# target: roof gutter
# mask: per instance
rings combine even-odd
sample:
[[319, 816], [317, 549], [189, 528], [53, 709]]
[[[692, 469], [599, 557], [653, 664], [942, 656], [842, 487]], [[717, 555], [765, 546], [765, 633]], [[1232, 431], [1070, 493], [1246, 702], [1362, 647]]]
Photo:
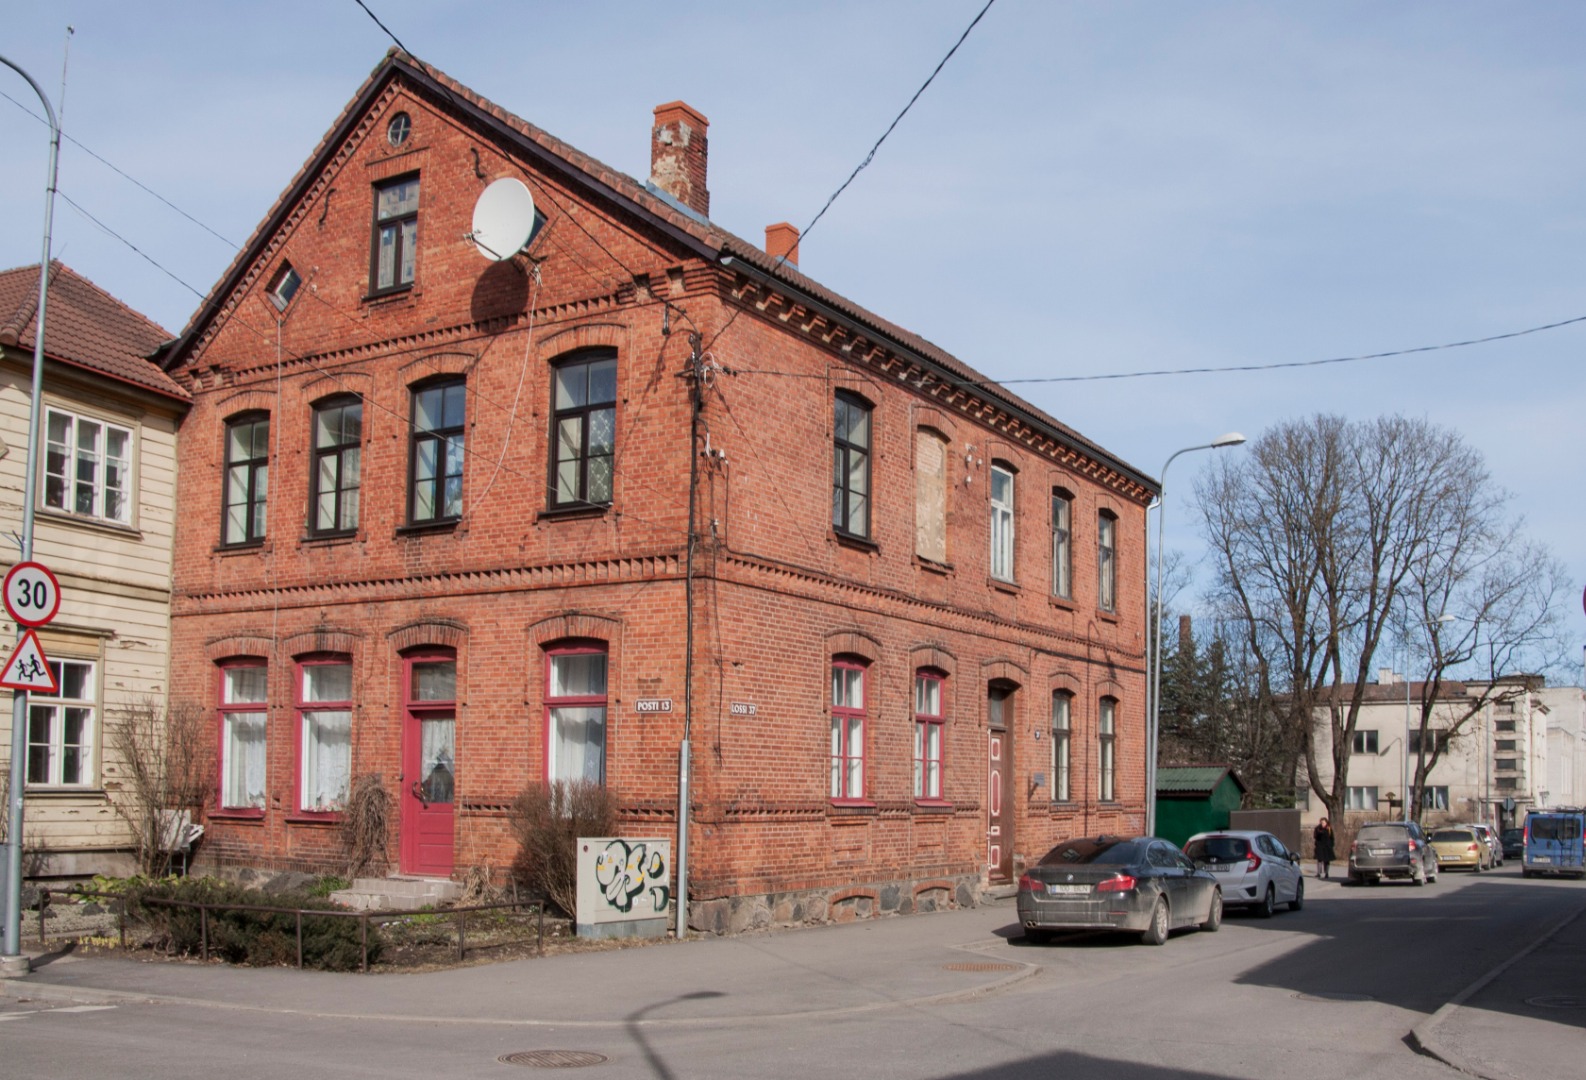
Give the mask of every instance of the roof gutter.
[[[727, 269], [744, 275], [778, 290], [793, 295], [804, 305], [858, 336], [884, 339], [894, 351], [951, 384], [963, 384], [966, 380], [937, 362], [924, 356], [887, 334], [837, 310], [795, 285], [737, 257], [727, 255], [721, 257], [720, 264]], [[989, 395], [997, 397], [1001, 404], [1019, 416], [1022, 421], [1052, 440], [1096, 458], [1125, 477], [1143, 486], [1154, 496], [1160, 494], [1160, 486], [1157, 481], [1094, 446], [1076, 445], [1074, 438], [1000, 395]]]

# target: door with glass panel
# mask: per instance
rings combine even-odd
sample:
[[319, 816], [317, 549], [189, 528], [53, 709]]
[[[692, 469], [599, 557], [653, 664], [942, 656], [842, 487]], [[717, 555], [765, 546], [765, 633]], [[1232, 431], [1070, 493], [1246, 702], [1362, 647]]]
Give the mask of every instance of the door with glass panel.
[[456, 664], [451, 656], [419, 656], [405, 662], [403, 762], [401, 793], [401, 868], [403, 873], [449, 878], [454, 868], [455, 827], [454, 810], [457, 786], [456, 727]]

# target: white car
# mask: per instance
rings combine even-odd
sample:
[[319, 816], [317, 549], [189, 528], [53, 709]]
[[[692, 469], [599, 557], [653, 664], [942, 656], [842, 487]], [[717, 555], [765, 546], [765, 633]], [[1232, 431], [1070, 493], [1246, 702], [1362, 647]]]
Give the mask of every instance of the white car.
[[1229, 830], [1196, 834], [1185, 843], [1184, 852], [1199, 867], [1212, 873], [1220, 883], [1225, 907], [1252, 907], [1261, 918], [1270, 917], [1281, 903], [1293, 911], [1300, 911], [1304, 902], [1304, 878], [1298, 855], [1290, 850], [1273, 834], [1262, 831]]

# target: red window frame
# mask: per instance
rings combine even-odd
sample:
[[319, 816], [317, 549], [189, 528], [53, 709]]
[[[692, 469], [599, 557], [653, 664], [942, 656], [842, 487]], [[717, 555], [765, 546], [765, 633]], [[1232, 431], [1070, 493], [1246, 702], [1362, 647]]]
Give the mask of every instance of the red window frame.
[[[293, 667], [294, 724], [293, 731], [293, 816], [316, 820], [340, 820], [341, 809], [318, 809], [305, 806], [304, 774], [305, 764], [305, 744], [307, 733], [305, 712], [347, 711], [350, 725], [355, 711], [353, 699], [307, 701], [304, 696], [306, 668], [320, 666], [346, 666], [352, 676], [352, 659], [349, 655], [326, 653], [300, 658]], [[352, 768], [350, 738], [349, 734], [348, 786], [350, 790]], [[349, 694], [353, 690], [349, 677]]]
[[[563, 643], [545, 650], [543, 693], [543, 714], [544, 736], [542, 774], [548, 783], [560, 777], [553, 775], [553, 744], [557, 734], [552, 721], [552, 710], [559, 708], [582, 708], [601, 707], [606, 713], [603, 726], [601, 784], [606, 782], [606, 762], [608, 758], [610, 717], [610, 652], [606, 643], [597, 639]], [[558, 657], [596, 654], [606, 656], [605, 692], [599, 695], [571, 695], [552, 697], [552, 675], [553, 661]]]
[[[832, 660], [831, 743], [829, 796], [833, 804], [868, 805], [866, 798], [865, 740], [867, 726], [868, 664], [858, 657], [837, 657]], [[858, 672], [858, 705], [838, 703], [838, 672]], [[854, 736], [854, 721], [857, 721], [857, 747]], [[847, 686], [846, 677], [842, 685]]]
[[[920, 669], [915, 672], [914, 703], [914, 753], [913, 792], [915, 800], [920, 803], [939, 804], [945, 802], [944, 789], [945, 722], [946, 678], [944, 673], [931, 669]], [[932, 713], [922, 708], [921, 684], [935, 685], [936, 711]], [[934, 755], [931, 747], [933, 728], [935, 737]], [[934, 764], [934, 776], [931, 768]]]
[[[265, 816], [266, 806], [229, 806], [225, 804], [227, 757], [227, 737], [228, 715], [234, 713], [264, 713], [266, 718], [265, 765], [267, 778], [269, 757], [268, 737], [269, 725], [268, 662], [264, 658], [240, 657], [220, 662], [216, 668], [217, 738], [215, 759], [216, 781], [213, 816], [220, 817], [257, 819]], [[226, 702], [227, 671], [238, 668], [258, 669], [265, 671], [266, 687], [265, 700], [257, 702]], [[264, 798], [268, 802], [268, 778]]]

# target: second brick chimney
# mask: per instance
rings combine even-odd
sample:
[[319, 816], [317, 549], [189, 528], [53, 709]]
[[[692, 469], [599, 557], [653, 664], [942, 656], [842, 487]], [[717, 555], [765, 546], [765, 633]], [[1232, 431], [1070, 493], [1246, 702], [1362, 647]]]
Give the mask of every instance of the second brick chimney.
[[796, 266], [798, 262], [798, 243], [800, 235], [799, 230], [787, 221], [766, 226], [765, 233], [765, 251], [774, 258], [779, 258], [785, 255], [787, 262]]
[[650, 183], [708, 219], [710, 202], [707, 186], [708, 145], [706, 135], [708, 119], [680, 100], [658, 106], [654, 110], [655, 121], [652, 131], [652, 165]]

